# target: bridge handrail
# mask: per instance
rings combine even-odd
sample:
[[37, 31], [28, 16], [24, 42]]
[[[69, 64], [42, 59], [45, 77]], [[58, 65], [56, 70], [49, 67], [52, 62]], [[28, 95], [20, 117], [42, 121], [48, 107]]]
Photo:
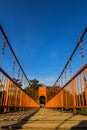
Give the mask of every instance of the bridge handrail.
[[86, 64], [73, 76], [72, 76], [70, 80], [60, 89], [59, 90], [58, 92], [62, 90], [63, 88], [64, 90], [64, 86], [65, 88], [67, 84], [68, 84], [74, 79], [86, 68], [87, 68], [87, 62]]
[[11, 81], [20, 89], [27, 95], [30, 96], [19, 86], [18, 85], [6, 72], [0, 67], [0, 72], [2, 72], [9, 80], [10, 78], [10, 82]]
[[[2, 79], [0, 79], [0, 87], [3, 86], [0, 91], [0, 109], [5, 109], [2, 111], [7, 112], [9, 110], [11, 109], [9, 108], [14, 108], [15, 110], [15, 108], [19, 109], [22, 108], [24, 109], [34, 107], [39, 108], [39, 104], [30, 97], [22, 88], [18, 86], [18, 84], [4, 71], [0, 66], [0, 72], [2, 75]], [[4, 83], [3, 81], [4, 79]]]
[[62, 88], [60, 88], [58, 92], [52, 99], [47, 102], [46, 107], [52, 108], [52, 107], [65, 109], [69, 108], [73, 108], [71, 109], [75, 110], [79, 108], [87, 109], [87, 63], [71, 78]]
[[63, 69], [58, 77], [56, 81], [53, 85], [54, 86], [56, 86], [56, 84], [62, 75], [64, 71], [67, 67], [69, 63], [77, 49], [79, 45], [82, 41], [87, 31], [87, 26], [84, 31], [78, 41], [72, 53], [68, 59], [68, 60], [65, 65]]

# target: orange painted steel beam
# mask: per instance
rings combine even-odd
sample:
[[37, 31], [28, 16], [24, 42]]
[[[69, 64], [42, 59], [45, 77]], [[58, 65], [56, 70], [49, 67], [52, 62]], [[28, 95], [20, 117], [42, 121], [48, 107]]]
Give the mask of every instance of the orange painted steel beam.
[[3, 86], [3, 90], [0, 92], [2, 92], [0, 96], [0, 107], [3, 107], [4, 108], [4, 112], [6, 112], [11, 108], [33, 108], [31, 107], [35, 108], [39, 108], [41, 106], [36, 102], [24, 92], [24, 90], [18, 86], [17, 85], [5, 71], [0, 67], [0, 73], [2, 73], [4, 80], [3, 78], [4, 82], [2, 81]]
[[[76, 108], [87, 108], [87, 80], [86, 82], [85, 76], [87, 76], [87, 68], [87, 64], [85, 64], [70, 80], [61, 88], [56, 96], [55, 96], [50, 100], [49, 100], [45, 106], [47, 108], [63, 108], [61, 109], [66, 108], [73, 108], [74, 112]], [[81, 90], [78, 89], [81, 87]], [[85, 71], [86, 73], [84, 73]]]
[[45, 96], [46, 98], [46, 87], [42, 86], [43, 87], [39, 87], [38, 90], [38, 96], [40, 97], [41, 96]]

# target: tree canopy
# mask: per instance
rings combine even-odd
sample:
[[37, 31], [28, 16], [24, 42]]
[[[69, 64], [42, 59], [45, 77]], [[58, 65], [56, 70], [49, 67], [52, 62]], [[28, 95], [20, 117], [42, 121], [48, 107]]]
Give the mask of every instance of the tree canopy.
[[32, 79], [34, 80], [30, 80], [30, 87], [36, 90], [38, 90], [38, 87], [42, 86], [42, 83], [41, 85], [37, 79]]
[[38, 88], [44, 85], [42, 83], [41, 85], [37, 79], [32, 79], [34, 80], [30, 80], [30, 86], [27, 86], [24, 90], [26, 93], [36, 101], [38, 100]]
[[14, 82], [20, 87], [22, 87], [22, 83], [20, 79], [17, 79], [13, 78]]

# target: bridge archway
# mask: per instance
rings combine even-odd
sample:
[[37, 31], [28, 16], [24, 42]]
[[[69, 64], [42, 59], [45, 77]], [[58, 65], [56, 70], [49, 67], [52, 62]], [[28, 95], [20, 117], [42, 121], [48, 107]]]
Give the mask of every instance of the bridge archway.
[[40, 95], [39, 100], [40, 105], [43, 105], [43, 107], [46, 103], [46, 97], [45, 96], [41, 96]]

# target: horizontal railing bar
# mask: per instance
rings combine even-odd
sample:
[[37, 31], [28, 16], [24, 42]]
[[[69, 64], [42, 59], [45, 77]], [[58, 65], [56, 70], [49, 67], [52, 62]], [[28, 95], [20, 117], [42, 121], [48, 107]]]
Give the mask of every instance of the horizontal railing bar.
[[0, 72], [2, 73], [9, 79], [20, 89], [27, 95], [29, 96], [22, 88], [18, 86], [18, 84], [6, 73], [0, 66]]
[[87, 63], [74, 75], [62, 88], [60, 88], [57, 94], [63, 89], [74, 79], [86, 68], [87, 68]]

